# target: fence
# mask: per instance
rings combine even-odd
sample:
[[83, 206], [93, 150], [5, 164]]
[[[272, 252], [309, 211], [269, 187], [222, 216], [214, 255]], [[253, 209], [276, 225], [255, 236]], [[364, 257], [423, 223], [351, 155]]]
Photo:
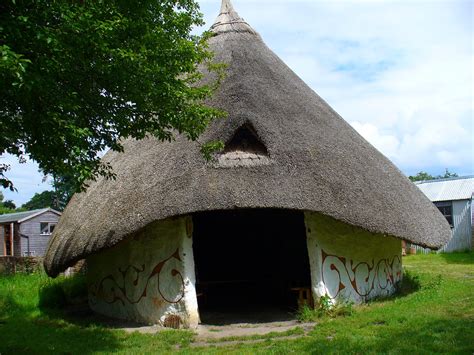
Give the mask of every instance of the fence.
[[410, 248], [415, 248], [417, 254], [429, 254], [433, 252], [442, 253], [448, 253], [458, 251], [472, 250], [472, 246], [474, 242], [474, 238], [470, 239], [470, 238], [466, 240], [466, 238], [462, 239], [452, 238], [448, 243], [438, 250], [431, 249], [422, 247], [414, 244], [407, 243], [406, 250], [407, 248], [407, 253]]
[[13, 274], [19, 272], [26, 273], [30, 273], [44, 269], [43, 268], [43, 257], [24, 257], [6, 256], [2, 256], [0, 259], [0, 274]]
[[[0, 274], [30, 273], [43, 270], [43, 257], [37, 257], [25, 256], [21, 257], [11, 256], [2, 256], [0, 259]], [[62, 275], [69, 276], [78, 273], [85, 273], [87, 266], [85, 260], [80, 260], [73, 266], [68, 268]]]

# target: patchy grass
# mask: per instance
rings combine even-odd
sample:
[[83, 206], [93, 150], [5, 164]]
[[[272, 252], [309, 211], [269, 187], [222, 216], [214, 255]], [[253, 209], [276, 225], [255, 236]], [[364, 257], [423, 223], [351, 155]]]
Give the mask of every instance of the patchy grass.
[[244, 342], [226, 347], [216, 347], [190, 348], [194, 335], [189, 331], [163, 331], [154, 335], [125, 332], [102, 325], [93, 314], [69, 315], [60, 307], [63, 303], [83, 297], [81, 280], [51, 280], [42, 274], [7, 276], [0, 276], [0, 353], [79, 353], [83, 354], [98, 353], [239, 353], [286, 353], [290, 352], [307, 353], [414, 353], [419, 354], [442, 353], [460, 353], [473, 354], [474, 348], [474, 253], [469, 253], [447, 254], [413, 255], [403, 259], [406, 272], [404, 284], [396, 297], [375, 301], [363, 306], [352, 307], [350, 316], [319, 317], [317, 326], [306, 336], [296, 339], [279, 339], [270, 335], [259, 343]]
[[235, 336], [223, 337], [216, 339], [208, 339], [207, 342], [210, 343], [228, 342], [233, 341], [240, 341], [263, 340], [268, 340], [276, 338], [280, 338], [299, 335], [304, 335], [305, 333], [304, 329], [300, 327], [295, 327], [295, 328], [282, 332], [270, 332], [266, 334], [247, 335], [243, 336]]

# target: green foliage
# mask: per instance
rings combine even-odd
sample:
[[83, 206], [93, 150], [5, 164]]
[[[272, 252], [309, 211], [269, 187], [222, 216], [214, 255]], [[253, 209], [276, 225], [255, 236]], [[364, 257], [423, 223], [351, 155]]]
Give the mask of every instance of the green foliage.
[[321, 296], [318, 303], [320, 312], [324, 313], [329, 314], [334, 307], [333, 301], [329, 295], [324, 295], [322, 296]]
[[410, 176], [408, 177], [412, 182], [421, 181], [433, 180], [440, 179], [455, 177], [459, 177], [457, 173], [451, 173], [446, 167], [444, 175], [441, 175], [433, 176], [427, 173], [422, 171], [418, 173], [414, 176]]
[[12, 200], [5, 200], [7, 201], [3, 201], [3, 207], [11, 209], [16, 209], [16, 206]]
[[[213, 57], [206, 44], [209, 33], [199, 36], [191, 34], [193, 27], [204, 23], [197, 2], [193, 0], [93, 1], [5, 0], [0, 3], [0, 117], [2, 124], [2, 133], [0, 139], [0, 154], [9, 153], [23, 159], [27, 155], [39, 163], [40, 169], [46, 174], [70, 177], [75, 190], [86, 189], [88, 180], [92, 180], [101, 175], [111, 179], [115, 176], [109, 164], [99, 160], [98, 153], [108, 148], [122, 152], [122, 140], [129, 137], [142, 139], [151, 134], [161, 140], [171, 140], [177, 132], [195, 141], [213, 119], [224, 116], [223, 112], [202, 104], [213, 93], [221, 77], [222, 67], [209, 65], [209, 70], [218, 73], [215, 82], [200, 84], [201, 75], [197, 65], [208, 65]], [[13, 183], [4, 176], [9, 167], [0, 163], [0, 184], [13, 190]]]
[[331, 318], [340, 317], [344, 317], [352, 315], [354, 311], [354, 306], [353, 302], [347, 301], [339, 300], [335, 304], [329, 295], [325, 295], [320, 297], [316, 307], [314, 309], [306, 305], [299, 309], [296, 315], [298, 320], [305, 322], [314, 322], [321, 318], [326, 317]]
[[12, 200], [8, 200], [4, 201], [4, 197], [3, 193], [0, 192], [0, 215], [3, 214], [11, 213], [20, 211], [23, 209], [16, 209], [16, 206]]
[[421, 171], [414, 176], [410, 176], [408, 177], [412, 182], [421, 181], [433, 180], [434, 178], [433, 176], [425, 172]]
[[299, 308], [296, 314], [296, 318], [301, 322], [312, 322], [316, 321], [319, 317], [315, 309], [312, 308], [306, 305], [303, 305], [305, 306]]
[[439, 179], [445, 178], [458, 177], [458, 174], [457, 173], [453, 173], [449, 172], [449, 171], [446, 167], [445, 172], [445, 173], [446, 174], [437, 176], [437, 178], [441, 178]]
[[0, 204], [0, 215], [4, 214], [13, 213], [17, 211], [3, 206], [4, 205]]
[[46, 208], [54, 208], [55, 204], [54, 205], [55, 196], [54, 191], [44, 191], [40, 193], [35, 193], [35, 194], [29, 201], [22, 205], [22, 209], [23, 208], [27, 210], [32, 210]]
[[224, 143], [221, 141], [211, 141], [201, 146], [201, 152], [206, 160], [208, 160], [208, 161], [212, 159], [212, 154], [218, 152], [222, 151], [224, 148]]
[[75, 191], [75, 181], [73, 176], [67, 175], [53, 175], [53, 181], [52, 185], [54, 189], [54, 200], [53, 207], [59, 211], [63, 211], [66, 206], [72, 197]]

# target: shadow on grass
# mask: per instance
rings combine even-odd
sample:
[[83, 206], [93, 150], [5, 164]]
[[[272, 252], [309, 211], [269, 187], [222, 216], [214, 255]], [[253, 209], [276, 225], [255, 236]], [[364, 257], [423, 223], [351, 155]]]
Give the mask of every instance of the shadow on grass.
[[402, 281], [397, 284], [395, 293], [389, 296], [377, 297], [372, 299], [367, 303], [375, 303], [382, 302], [399, 298], [402, 298], [419, 291], [423, 288], [422, 283], [419, 276], [407, 270], [404, 270]]
[[16, 302], [12, 296], [6, 296], [0, 304], [0, 312], [2, 316], [0, 319], [0, 353], [77, 353], [86, 354], [100, 352], [113, 352], [120, 349], [120, 344], [115, 334], [105, 329], [95, 326], [86, 327], [72, 324], [64, 320], [47, 314], [41, 315], [37, 315], [30, 309]]
[[397, 298], [404, 297], [420, 290], [421, 288], [421, 282], [419, 276], [405, 269], [402, 280], [399, 284], [395, 293], [391, 298]]
[[134, 322], [112, 319], [98, 314], [92, 311], [88, 305], [88, 301], [86, 281], [84, 275], [77, 275], [57, 281], [53, 279], [42, 285], [39, 290], [39, 300], [38, 305], [43, 315], [47, 315], [50, 319], [63, 320], [74, 325], [85, 327], [98, 326], [111, 329], [132, 328], [138, 328], [145, 325]]
[[442, 253], [439, 254], [447, 263], [452, 264], [474, 264], [474, 252], [470, 251], [464, 251], [464, 252]]
[[151, 352], [156, 353], [170, 353], [177, 347], [187, 347], [192, 340], [194, 333], [174, 330], [168, 330], [153, 334], [128, 333], [121, 331], [125, 328], [129, 331], [137, 330], [144, 324], [113, 319], [97, 314], [90, 309], [87, 302], [87, 290], [84, 279], [67, 279], [49, 282], [41, 287], [39, 296], [41, 316], [32, 321], [33, 326], [42, 325], [43, 329], [36, 331], [43, 337], [49, 338], [48, 329], [55, 332], [56, 338], [52, 337], [54, 352], [65, 353], [81, 353], [114, 352], [123, 351], [129, 353]]

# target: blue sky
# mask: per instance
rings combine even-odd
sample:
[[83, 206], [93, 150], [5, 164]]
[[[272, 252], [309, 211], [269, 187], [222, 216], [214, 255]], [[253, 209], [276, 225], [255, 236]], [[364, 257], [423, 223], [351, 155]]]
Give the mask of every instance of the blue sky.
[[[274, 51], [311, 87], [363, 136], [390, 159], [406, 174], [413, 174], [421, 170], [440, 175], [446, 168], [461, 175], [474, 174], [474, 135], [473, 34], [474, 10], [472, 1], [439, 0], [432, 1], [336, 0], [329, 1], [233, 0], [233, 5], [242, 17], [259, 33], [270, 48]], [[3, 157], [2, 162], [10, 162], [13, 168], [8, 174], [18, 189], [18, 193], [4, 192], [7, 199], [12, 199], [19, 205], [29, 200], [35, 193], [49, 188], [34, 163], [18, 164], [10, 157]], [[212, 24], [219, 11], [221, 0], [200, 0], [200, 4], [208, 27]]]

